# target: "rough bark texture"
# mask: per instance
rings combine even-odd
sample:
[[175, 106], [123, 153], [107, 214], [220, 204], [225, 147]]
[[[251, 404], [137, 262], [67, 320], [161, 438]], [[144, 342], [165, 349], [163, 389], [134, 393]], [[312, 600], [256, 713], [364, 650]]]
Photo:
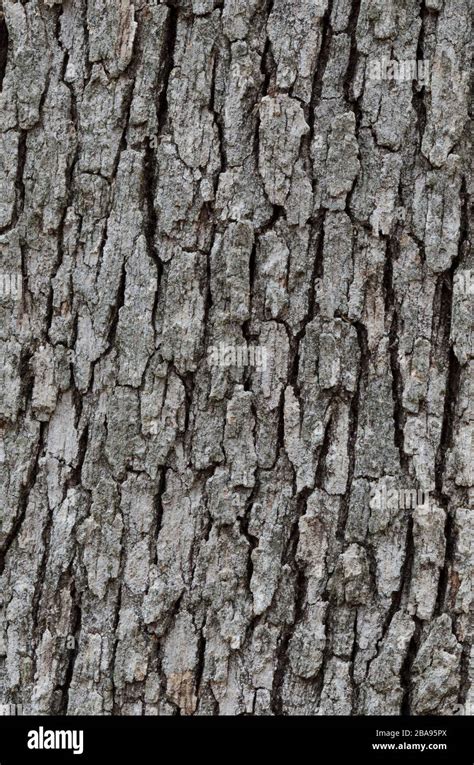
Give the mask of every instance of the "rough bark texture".
[[[23, 712], [80, 714], [450, 714], [469, 708], [473, 542], [469, 489], [472, 484], [472, 290], [465, 287], [472, 261], [468, 246], [468, 136], [469, 0], [49, 0], [4, 0], [0, 5], [0, 145], [1, 361], [0, 703], [23, 704]], [[368, 65], [383, 59], [431, 62], [428, 79], [395, 82], [368, 77]], [[260, 349], [263, 357], [240, 365], [213, 358], [222, 347]], [[386, 501], [393, 488], [400, 495], [418, 487], [427, 501], [415, 504]]]

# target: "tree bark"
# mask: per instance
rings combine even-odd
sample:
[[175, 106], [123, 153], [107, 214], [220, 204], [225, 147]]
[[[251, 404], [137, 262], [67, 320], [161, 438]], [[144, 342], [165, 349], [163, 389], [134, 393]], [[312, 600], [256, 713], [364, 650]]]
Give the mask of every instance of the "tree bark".
[[[303, 714], [452, 714], [469, 710], [473, 544], [472, 511], [472, 299], [468, 221], [468, 88], [469, 0], [25, 0], [0, 2], [0, 143], [1, 363], [0, 700], [34, 714], [152, 715]], [[404, 78], [402, 62], [418, 67]]]

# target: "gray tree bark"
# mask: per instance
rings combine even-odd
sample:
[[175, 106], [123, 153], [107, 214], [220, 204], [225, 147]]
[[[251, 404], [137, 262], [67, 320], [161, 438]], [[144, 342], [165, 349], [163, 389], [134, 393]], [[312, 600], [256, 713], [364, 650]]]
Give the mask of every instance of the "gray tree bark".
[[[468, 222], [468, 85], [470, 24], [468, 0], [4, 0], [0, 5], [0, 144], [1, 362], [0, 703], [22, 704], [24, 712], [47, 714], [452, 714], [469, 709], [471, 680], [473, 527], [469, 491], [472, 486], [472, 298]], [[406, 79], [382, 69], [384, 60], [430, 64]]]

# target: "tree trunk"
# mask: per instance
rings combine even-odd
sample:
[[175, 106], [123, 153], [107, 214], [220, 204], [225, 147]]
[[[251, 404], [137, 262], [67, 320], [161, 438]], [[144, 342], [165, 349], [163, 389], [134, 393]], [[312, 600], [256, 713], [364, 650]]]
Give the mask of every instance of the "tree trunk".
[[469, 709], [473, 534], [468, 492], [472, 483], [472, 260], [468, 248], [468, 0], [63, 0], [4, 0], [0, 5], [0, 141], [1, 363], [0, 704], [23, 704], [23, 712], [47, 714], [306, 714], [453, 714]]

